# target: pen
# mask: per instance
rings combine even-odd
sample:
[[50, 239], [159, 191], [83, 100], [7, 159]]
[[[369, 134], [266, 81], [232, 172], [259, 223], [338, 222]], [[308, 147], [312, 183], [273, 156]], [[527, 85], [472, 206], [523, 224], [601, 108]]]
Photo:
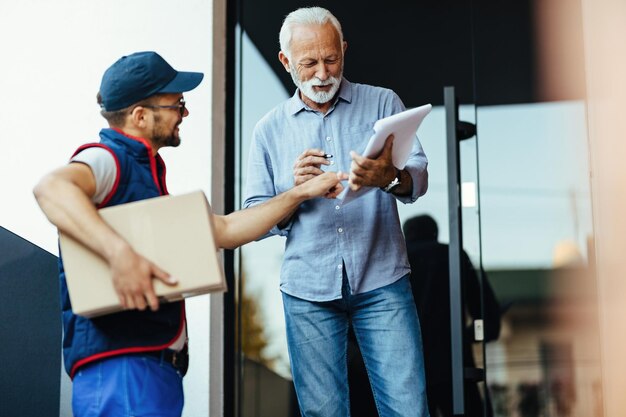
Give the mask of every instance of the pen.
[[334, 156], [331, 154], [324, 154], [322, 157], [326, 159], [332, 158]]

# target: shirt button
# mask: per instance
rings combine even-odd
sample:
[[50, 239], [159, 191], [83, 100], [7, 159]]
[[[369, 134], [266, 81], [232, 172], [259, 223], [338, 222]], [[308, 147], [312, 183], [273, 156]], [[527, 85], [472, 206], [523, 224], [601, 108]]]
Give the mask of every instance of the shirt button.
[[339, 228], [336, 230], [340, 233], [343, 233], [343, 228], [339, 227], [341, 228]]
[[333, 165], [336, 163], [334, 161], [330, 161], [329, 165]]
[[342, 265], [340, 263], [337, 267], [338, 269], [342, 269]]
[[336, 205], [335, 208], [336, 210], [340, 210], [341, 207], [338, 205]]
[[327, 137], [325, 138], [327, 142], [329, 142], [333, 139], [331, 137]]

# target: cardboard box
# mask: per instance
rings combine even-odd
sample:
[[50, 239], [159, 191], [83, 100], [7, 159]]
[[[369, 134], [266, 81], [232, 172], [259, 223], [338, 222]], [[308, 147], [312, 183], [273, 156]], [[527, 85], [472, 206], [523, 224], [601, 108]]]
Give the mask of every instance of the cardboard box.
[[[177, 285], [169, 286], [155, 279], [153, 283], [157, 294], [163, 303], [202, 294], [227, 291], [222, 266], [218, 258], [210, 217], [210, 207], [203, 192], [197, 192], [176, 196], [164, 196], [106, 208], [99, 210], [100, 215], [118, 233], [127, 240], [136, 251], [179, 280]], [[111, 280], [112, 273], [107, 263], [92, 251], [65, 234], [60, 233], [60, 247], [63, 259], [70, 299], [74, 313], [87, 317], [94, 317], [122, 310]]]

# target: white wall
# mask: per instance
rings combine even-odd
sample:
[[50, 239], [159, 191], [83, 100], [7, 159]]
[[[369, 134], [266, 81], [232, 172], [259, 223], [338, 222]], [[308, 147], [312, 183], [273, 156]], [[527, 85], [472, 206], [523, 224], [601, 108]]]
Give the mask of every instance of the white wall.
[[[190, 115], [181, 126], [182, 146], [161, 152], [168, 166], [168, 187], [172, 195], [201, 188], [210, 196], [211, 186], [211, 124], [212, 14], [213, 2], [198, 0], [110, 0], [104, 1], [86, 0], [27, 0], [17, 1], [1, 0], [0, 6], [0, 52], [2, 63], [0, 82], [0, 183], [3, 194], [0, 206], [0, 225], [57, 255], [56, 231], [47, 221], [35, 203], [31, 190], [43, 174], [65, 163], [76, 147], [84, 142], [97, 141], [99, 129], [106, 126], [95, 100], [103, 70], [123, 55], [142, 50], [156, 50], [177, 69], [205, 72], [205, 79], [199, 88], [186, 94]], [[185, 379], [186, 401], [184, 416], [204, 416], [209, 414], [208, 361], [209, 297], [200, 297], [187, 302], [191, 338], [192, 360], [189, 374]], [[69, 415], [69, 383], [65, 376], [60, 415]]]

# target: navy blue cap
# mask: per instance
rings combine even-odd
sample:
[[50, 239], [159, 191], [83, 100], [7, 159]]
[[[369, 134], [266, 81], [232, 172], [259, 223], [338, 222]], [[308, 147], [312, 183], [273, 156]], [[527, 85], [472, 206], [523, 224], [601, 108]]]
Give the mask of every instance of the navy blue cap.
[[163, 93], [180, 93], [192, 90], [199, 85], [204, 75], [203, 73], [177, 71], [171, 66], [156, 52], [148, 51], [146, 52], [138, 52], [121, 58], [105, 71], [100, 86], [101, 105], [104, 111], [114, 111], [122, 109], [156, 94]]

